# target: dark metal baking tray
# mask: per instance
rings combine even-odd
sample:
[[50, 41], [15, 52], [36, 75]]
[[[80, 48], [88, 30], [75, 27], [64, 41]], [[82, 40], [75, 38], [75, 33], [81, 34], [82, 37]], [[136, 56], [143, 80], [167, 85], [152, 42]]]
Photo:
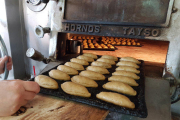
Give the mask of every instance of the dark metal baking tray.
[[[123, 107], [118, 106], [101, 100], [96, 98], [96, 94], [100, 93], [101, 91], [114, 92], [112, 91], [103, 89], [102, 86], [104, 84], [107, 82], [108, 82], [108, 77], [112, 76], [112, 74], [115, 70], [116, 66], [114, 64], [111, 69], [108, 69], [110, 73], [109, 75], [105, 75], [106, 79], [103, 81], [95, 81], [98, 83], [98, 87], [96, 88], [87, 88], [90, 93], [91, 93], [91, 97], [90, 98], [86, 98], [77, 96], [70, 95], [64, 92], [61, 88], [60, 85], [66, 81], [56, 80], [57, 81], [59, 85], [59, 89], [55, 90], [43, 88], [41, 86], [40, 93], [41, 93], [49, 95], [54, 96], [68, 100], [69, 100], [86, 104], [104, 109], [120, 113], [134, 116], [144, 118], [148, 117], [147, 116], [147, 110], [145, 100], [145, 81], [143, 69], [143, 61], [141, 61], [140, 68], [139, 67], [140, 72], [141, 73], [137, 75], [140, 76], [140, 80], [135, 81], [140, 85], [136, 87], [133, 87], [133, 89], [137, 91], [137, 95], [136, 96], [132, 96], [124, 95], [126, 96], [136, 105], [135, 109], [130, 109]], [[43, 73], [41, 74], [49, 76], [48, 74], [50, 70], [55, 69], [57, 69], [57, 66]], [[34, 82], [34, 78], [33, 78], [29, 80]], [[85, 70], [87, 66], [84, 66]], [[69, 76], [72, 77], [74, 76]], [[98, 57], [100, 57], [99, 55]], [[62, 64], [64, 64], [63, 62]]]
[[114, 51], [118, 49], [118, 47], [117, 49], [114, 45], [114, 49], [110, 48], [83, 48], [83, 50], [93, 50], [106, 51]]

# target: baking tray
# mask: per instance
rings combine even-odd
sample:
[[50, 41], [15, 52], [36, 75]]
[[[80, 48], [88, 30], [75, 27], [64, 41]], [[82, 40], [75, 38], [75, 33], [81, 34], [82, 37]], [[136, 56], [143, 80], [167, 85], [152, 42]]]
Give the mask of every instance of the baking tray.
[[[54, 96], [68, 100], [69, 100], [86, 104], [104, 109], [120, 113], [134, 116], [144, 118], [148, 117], [147, 116], [147, 110], [145, 100], [145, 81], [143, 69], [143, 62], [145, 61], [141, 61], [140, 68], [139, 67], [140, 72], [141, 73], [136, 75], [140, 76], [140, 80], [135, 81], [140, 85], [136, 87], [133, 87], [133, 89], [137, 91], [137, 95], [136, 96], [132, 96], [124, 95], [126, 96], [136, 105], [135, 109], [131, 109], [115, 105], [101, 100], [96, 98], [96, 94], [100, 93], [102, 91], [108, 92], [112, 92], [113, 91], [103, 89], [102, 86], [104, 84], [107, 82], [108, 82], [108, 77], [112, 76], [112, 74], [115, 70], [116, 66], [114, 64], [111, 69], [108, 69], [110, 73], [109, 75], [105, 75], [106, 79], [103, 81], [95, 81], [98, 83], [98, 87], [96, 88], [87, 88], [90, 93], [91, 93], [91, 97], [90, 98], [86, 98], [77, 96], [70, 95], [64, 92], [60, 87], [62, 83], [66, 82], [67, 81], [55, 80], [57, 81], [59, 85], [59, 89], [56, 90], [43, 88], [41, 86], [40, 93], [41, 93], [49, 95]], [[50, 76], [47, 74], [53, 69], [57, 69], [57, 66], [41, 74], [44, 75]], [[33, 78], [28, 81], [34, 81], [34, 78]], [[87, 66], [84, 66], [85, 70]], [[59, 65], [62, 65], [66, 62], [63, 63]], [[97, 57], [100, 58], [100, 56]], [[72, 77], [74, 76], [69, 76]], [[118, 59], [120, 59], [119, 57]], [[81, 72], [80, 70], [79, 72]]]
[[110, 48], [83, 48], [83, 50], [93, 50], [106, 51], [114, 51], [118, 49], [118, 47], [117, 49], [114, 45], [114, 49]]

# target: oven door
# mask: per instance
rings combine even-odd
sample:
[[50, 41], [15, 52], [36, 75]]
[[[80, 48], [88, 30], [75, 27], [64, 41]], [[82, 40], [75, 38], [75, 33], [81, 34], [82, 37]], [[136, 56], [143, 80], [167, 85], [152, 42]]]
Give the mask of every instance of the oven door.
[[[0, 53], [1, 51], [0, 56], [1, 58], [5, 56], [8, 56], [8, 52], [5, 44], [0, 34]], [[4, 69], [4, 73], [0, 75], [0, 80], [6, 80], [9, 74], [9, 71], [8, 71], [6, 66], [7, 62], [6, 60], [4, 67], [5, 65]]]

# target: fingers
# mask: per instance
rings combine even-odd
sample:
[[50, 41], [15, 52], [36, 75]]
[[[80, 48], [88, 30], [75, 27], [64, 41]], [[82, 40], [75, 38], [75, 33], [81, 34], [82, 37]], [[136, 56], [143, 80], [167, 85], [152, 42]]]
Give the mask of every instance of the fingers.
[[2, 58], [1, 57], [0, 65], [4, 65], [5, 63], [8, 59], [8, 57], [6, 56]]
[[39, 85], [35, 82], [28, 81], [24, 81], [23, 84], [25, 90], [30, 92], [39, 93], [40, 89]]
[[31, 100], [35, 97], [36, 93], [27, 91], [25, 91], [24, 94], [24, 99], [27, 100]]
[[10, 57], [8, 57], [7, 69], [10, 70], [12, 69], [12, 58]]

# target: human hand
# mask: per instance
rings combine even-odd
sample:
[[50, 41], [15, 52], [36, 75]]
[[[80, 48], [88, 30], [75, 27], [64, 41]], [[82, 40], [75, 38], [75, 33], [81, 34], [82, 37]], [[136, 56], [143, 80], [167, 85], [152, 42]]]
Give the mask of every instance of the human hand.
[[25, 105], [28, 101], [28, 100], [32, 100], [35, 96], [40, 90], [40, 89], [39, 85], [35, 82], [28, 81], [16, 80], [3, 80], [5, 81], [0, 81], [0, 116], [9, 116], [15, 113], [21, 106]]
[[11, 70], [12, 68], [12, 58], [9, 56], [4, 56], [6, 57], [0, 58], [0, 74], [4, 73], [4, 66], [6, 61], [8, 61], [7, 64], [7, 66], [6, 66], [8, 70]]

